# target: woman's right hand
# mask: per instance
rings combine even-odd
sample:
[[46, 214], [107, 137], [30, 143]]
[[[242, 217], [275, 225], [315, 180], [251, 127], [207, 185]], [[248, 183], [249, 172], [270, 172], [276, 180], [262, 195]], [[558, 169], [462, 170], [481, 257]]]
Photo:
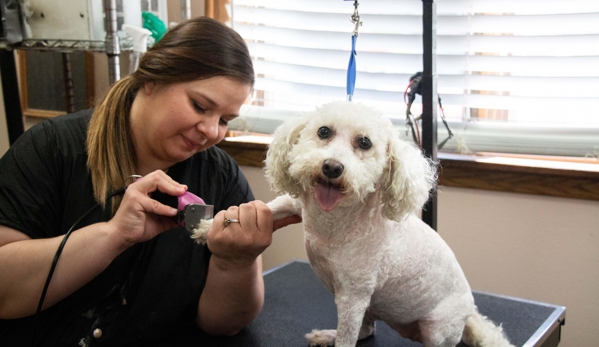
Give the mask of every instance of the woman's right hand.
[[164, 193], [174, 196], [182, 195], [188, 188], [184, 185], [180, 184], [171, 178], [161, 170], [157, 170], [139, 179], [135, 182], [129, 185], [124, 195], [121, 203], [115, 215], [108, 223], [113, 231], [122, 238], [122, 244], [125, 249], [135, 244], [149, 240], [166, 230], [173, 228], [177, 225], [171, 217], [176, 216], [177, 212], [175, 208], [165, 205], [151, 198], [150, 194], [158, 190]]
[[[156, 171], [130, 184], [115, 215], [109, 222], [92, 224], [78, 229], [72, 234], [64, 248], [49, 286], [43, 307], [45, 309], [57, 303], [87, 283], [107, 268], [112, 261], [123, 251], [134, 244], [148, 240], [177, 225], [171, 218], [177, 214], [176, 209], [162, 204], [150, 197], [151, 193], [157, 190], [175, 196], [182, 195], [187, 187], [174, 181], [162, 171]], [[32, 239], [19, 231], [0, 225], [0, 304], [0, 319], [15, 319], [34, 314], [55, 253], [63, 239], [62, 235], [50, 238]]]

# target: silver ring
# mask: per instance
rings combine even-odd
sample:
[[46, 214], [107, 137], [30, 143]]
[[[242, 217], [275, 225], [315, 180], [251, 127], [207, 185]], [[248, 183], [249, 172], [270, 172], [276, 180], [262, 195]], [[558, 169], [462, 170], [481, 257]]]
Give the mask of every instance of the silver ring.
[[239, 223], [239, 220], [235, 219], [231, 219], [227, 217], [225, 217], [224, 220], [224, 227], [227, 227], [229, 224], [234, 223]]

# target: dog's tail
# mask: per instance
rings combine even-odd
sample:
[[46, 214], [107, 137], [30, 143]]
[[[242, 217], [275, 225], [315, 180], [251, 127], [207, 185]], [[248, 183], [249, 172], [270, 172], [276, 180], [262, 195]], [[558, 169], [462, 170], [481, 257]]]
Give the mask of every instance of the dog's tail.
[[503, 331], [502, 327], [496, 325], [486, 317], [482, 315], [476, 310], [474, 314], [467, 319], [462, 338], [463, 342], [472, 347], [514, 347], [508, 340]]

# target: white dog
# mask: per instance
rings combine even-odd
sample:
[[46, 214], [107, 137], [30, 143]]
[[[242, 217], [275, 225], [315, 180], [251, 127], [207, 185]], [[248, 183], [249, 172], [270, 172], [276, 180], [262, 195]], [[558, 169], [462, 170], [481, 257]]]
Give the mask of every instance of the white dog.
[[375, 320], [382, 320], [404, 337], [420, 342], [426, 347], [453, 347], [462, 340], [470, 346], [511, 346], [500, 329], [477, 312], [469, 285], [453, 253], [439, 235], [416, 216], [425, 202], [436, 179], [433, 165], [413, 146], [400, 140], [390, 121], [371, 108], [353, 102], [335, 102], [323, 106], [299, 119], [284, 123], [275, 133], [266, 158], [266, 172], [274, 190], [283, 194], [268, 204], [277, 219], [297, 213], [303, 217], [306, 250], [313, 270], [329, 290], [334, 293], [338, 312], [338, 330], [315, 330], [305, 336], [310, 346], [355, 346], [357, 340], [375, 334]]

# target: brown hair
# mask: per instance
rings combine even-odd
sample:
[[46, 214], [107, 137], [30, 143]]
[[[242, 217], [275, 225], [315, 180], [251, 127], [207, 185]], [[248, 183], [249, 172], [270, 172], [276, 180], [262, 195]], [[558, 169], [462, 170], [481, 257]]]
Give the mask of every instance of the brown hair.
[[[114, 84], [94, 112], [89, 125], [86, 144], [88, 153], [87, 164], [91, 174], [95, 200], [104, 207], [108, 193], [124, 187], [128, 177], [134, 174], [136, 158], [129, 127], [129, 113], [137, 91], [147, 83], [168, 84], [204, 79], [219, 76], [229, 77], [253, 87], [254, 83], [254, 72], [251, 57], [244, 41], [234, 30], [215, 20], [207, 17], [198, 17], [181, 23], [166, 33], [163, 38], [142, 56], [137, 70]], [[113, 214], [121, 203], [118, 197], [112, 205]]]

